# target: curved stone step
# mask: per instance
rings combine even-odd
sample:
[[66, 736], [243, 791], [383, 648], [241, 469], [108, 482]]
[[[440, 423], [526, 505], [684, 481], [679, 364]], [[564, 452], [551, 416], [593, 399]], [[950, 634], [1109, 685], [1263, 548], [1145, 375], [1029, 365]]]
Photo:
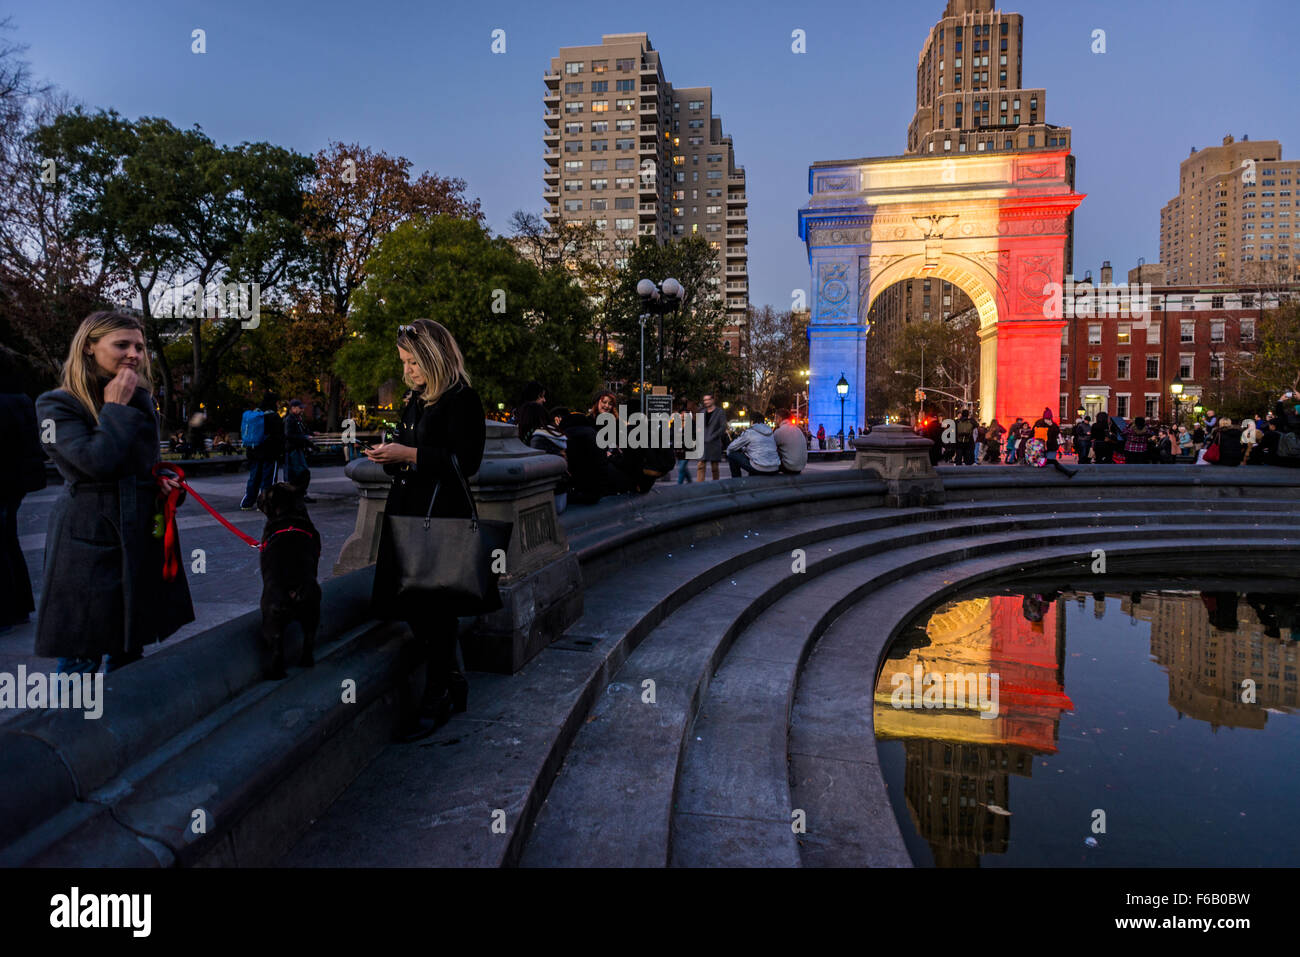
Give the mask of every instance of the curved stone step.
[[[258, 866], [272, 862], [369, 761], [391, 732], [391, 703], [381, 694], [395, 676], [375, 671], [397, 660], [395, 653], [375, 654], [376, 647], [398, 645], [406, 632], [405, 625], [368, 623], [320, 647], [314, 669], [291, 668], [289, 678], [279, 682], [260, 682], [128, 768], [78, 803], [4, 850], [0, 864], [38, 866], [161, 866], [203, 864]], [[355, 695], [344, 701], [343, 682], [354, 681]]]

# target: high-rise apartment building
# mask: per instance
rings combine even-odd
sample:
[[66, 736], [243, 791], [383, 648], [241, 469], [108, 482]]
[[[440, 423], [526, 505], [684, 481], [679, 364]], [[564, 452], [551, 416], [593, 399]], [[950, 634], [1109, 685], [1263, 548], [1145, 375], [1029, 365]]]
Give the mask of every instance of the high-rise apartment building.
[[1251, 141], [1245, 137], [1239, 142], [1225, 135], [1221, 146], [1195, 150], [1179, 166], [1179, 193], [1161, 209], [1160, 251], [1169, 284], [1293, 281], [1300, 276], [1300, 161], [1284, 162], [1279, 141]]
[[721, 118], [714, 114], [710, 87], [675, 88], [666, 80], [659, 54], [645, 33], [603, 35], [600, 45], [562, 47], [545, 77], [544, 196], [550, 206], [543, 216], [553, 227], [565, 222], [590, 221], [603, 231], [616, 250], [627, 250], [644, 236], [659, 242], [699, 234], [718, 252], [718, 273], [712, 293], [724, 301], [729, 321], [723, 342], [732, 352], [739, 349], [739, 327], [744, 324], [748, 303], [746, 179], [743, 167], [736, 167], [732, 139], [723, 134]]

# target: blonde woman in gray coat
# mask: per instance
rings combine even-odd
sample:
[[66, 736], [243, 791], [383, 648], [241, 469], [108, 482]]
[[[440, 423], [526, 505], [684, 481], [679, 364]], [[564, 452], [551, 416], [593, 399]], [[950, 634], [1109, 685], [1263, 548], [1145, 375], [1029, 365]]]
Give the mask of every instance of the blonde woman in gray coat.
[[96, 312], [85, 318], [73, 339], [58, 388], [39, 396], [36, 405], [38, 426], [45, 449], [63, 477], [63, 489], [51, 512], [46, 539], [44, 583], [38, 613], [36, 655], [59, 658], [59, 672], [96, 672], [105, 654], [109, 671], [139, 659], [146, 644], [161, 640], [195, 618], [183, 563], [171, 582], [164, 580], [162, 538], [154, 535], [162, 496], [177, 486], [173, 478], [155, 478], [151, 471], [159, 459], [159, 423], [152, 395], [148, 354], [140, 320], [122, 313]]

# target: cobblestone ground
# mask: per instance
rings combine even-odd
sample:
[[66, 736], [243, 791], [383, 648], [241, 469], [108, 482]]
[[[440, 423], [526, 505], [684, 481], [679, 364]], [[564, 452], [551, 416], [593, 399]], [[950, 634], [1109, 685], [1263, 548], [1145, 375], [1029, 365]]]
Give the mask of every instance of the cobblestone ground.
[[[257, 551], [233, 535], [197, 504], [188, 500], [181, 508], [177, 519], [197, 619], [161, 644], [149, 646], [147, 655], [221, 622], [258, 607], [262, 585]], [[308, 493], [317, 501], [307, 508], [323, 539], [318, 579], [329, 579], [342, 545], [354, 528], [358, 498], [353, 483], [343, 475], [343, 466], [314, 468]], [[62, 486], [52, 486], [25, 498], [18, 514], [20, 542], [31, 576], [38, 606], [43, 583], [43, 560], [46, 529], [53, 501], [62, 493]], [[236, 527], [259, 539], [266, 517], [259, 511], [240, 511], [238, 506], [247, 483], [247, 472], [193, 478], [189, 484]], [[0, 670], [12, 673], [19, 664], [46, 671], [53, 670], [55, 660], [33, 655], [37, 616], [33, 614], [30, 621], [0, 634]], [[197, 548], [206, 552], [206, 573], [197, 575], [189, 570], [190, 554]]]

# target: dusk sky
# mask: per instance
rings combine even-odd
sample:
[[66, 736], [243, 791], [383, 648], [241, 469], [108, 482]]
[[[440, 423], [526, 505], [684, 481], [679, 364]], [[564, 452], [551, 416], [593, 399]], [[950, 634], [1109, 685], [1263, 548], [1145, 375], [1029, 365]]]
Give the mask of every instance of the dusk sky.
[[[669, 81], [678, 86], [713, 86], [715, 108], [747, 172], [751, 302], [789, 309], [792, 290], [809, 284], [806, 252], [796, 233], [796, 210], [807, 201], [807, 166], [814, 161], [902, 154], [915, 103], [915, 66], [922, 41], [944, 10], [944, 0], [786, 4], [712, 3], [559, 3], [227, 2], [219, 4], [149, 0], [122, 5], [78, 0], [11, 0], [5, 5], [36, 74], [94, 108], [113, 108], [128, 117], [161, 116], [182, 127], [197, 124], [219, 143], [266, 140], [309, 154], [336, 139], [412, 159], [416, 170], [464, 178], [497, 233], [515, 209], [543, 211], [543, 75], [561, 45], [598, 44], [602, 33], [648, 32]], [[1219, 144], [1224, 134], [1282, 141], [1284, 158], [1300, 151], [1300, 120], [1293, 46], [1300, 20], [1295, 0], [1153, 2], [1149, 0], [1016, 0], [1000, 8], [1025, 16], [1024, 82], [1047, 90], [1046, 122], [1072, 126], [1078, 191], [1088, 194], [1076, 217], [1075, 271], [1079, 276], [1110, 258], [1118, 278], [1141, 257], [1158, 260], [1159, 208], [1176, 193], [1178, 164], [1192, 149]], [[191, 54], [191, 30], [206, 30], [207, 53]], [[791, 53], [791, 32], [807, 33], [807, 54]], [[506, 30], [506, 53], [491, 53], [492, 30]], [[1093, 30], [1106, 30], [1106, 53], [1091, 53]], [[694, 25], [690, 34], [672, 28], [677, 16]]]

